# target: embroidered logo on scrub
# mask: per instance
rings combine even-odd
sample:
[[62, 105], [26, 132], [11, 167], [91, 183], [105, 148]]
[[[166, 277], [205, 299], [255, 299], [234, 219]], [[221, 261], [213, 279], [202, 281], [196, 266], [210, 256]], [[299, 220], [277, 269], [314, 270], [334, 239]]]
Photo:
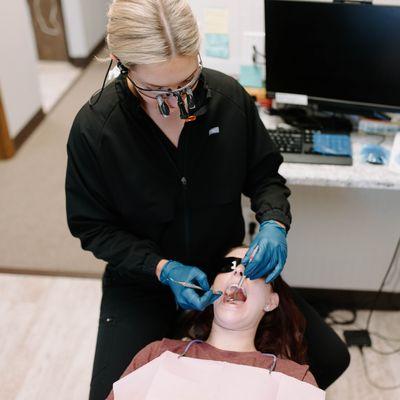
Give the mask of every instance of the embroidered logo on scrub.
[[209, 136], [214, 135], [219, 133], [220, 131], [219, 127], [215, 127], [209, 130]]

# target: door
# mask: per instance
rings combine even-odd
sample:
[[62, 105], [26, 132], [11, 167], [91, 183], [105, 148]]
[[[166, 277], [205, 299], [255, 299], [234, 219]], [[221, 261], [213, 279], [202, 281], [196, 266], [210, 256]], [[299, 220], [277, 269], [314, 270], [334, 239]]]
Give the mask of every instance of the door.
[[32, 21], [34, 29], [38, 52], [38, 56], [40, 60], [68, 61], [68, 54], [60, 0], [27, 0], [30, 8]]
[[10, 138], [6, 119], [1, 99], [1, 93], [0, 95], [0, 159], [11, 158], [15, 152], [15, 148], [13, 142]]

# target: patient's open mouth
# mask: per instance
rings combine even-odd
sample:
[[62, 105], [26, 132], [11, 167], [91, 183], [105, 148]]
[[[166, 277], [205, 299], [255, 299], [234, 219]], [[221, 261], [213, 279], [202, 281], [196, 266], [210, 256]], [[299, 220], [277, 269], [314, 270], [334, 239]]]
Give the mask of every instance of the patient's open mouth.
[[244, 302], [247, 300], [247, 296], [245, 291], [241, 286], [240, 288], [236, 285], [230, 285], [225, 291], [223, 298], [223, 302], [226, 303], [233, 303], [235, 304], [239, 302]]

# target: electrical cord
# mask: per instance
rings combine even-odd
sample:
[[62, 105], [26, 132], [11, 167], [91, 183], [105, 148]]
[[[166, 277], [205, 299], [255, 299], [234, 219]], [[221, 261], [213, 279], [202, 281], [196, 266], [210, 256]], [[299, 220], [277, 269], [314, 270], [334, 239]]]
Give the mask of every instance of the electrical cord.
[[390, 355], [394, 355], [395, 354], [400, 353], [400, 348], [394, 350], [388, 351], [382, 351], [373, 347], [371, 347], [371, 350], [378, 354], [386, 356]]
[[[387, 342], [400, 342], [400, 338], [388, 337], [378, 332], [374, 331], [369, 331], [369, 335], [375, 336], [381, 339], [382, 341]], [[334, 319], [332, 320], [331, 316], [328, 316], [326, 320], [325, 320], [329, 326], [344, 325], [348, 325], [352, 323], [350, 321], [353, 319], [341, 321]], [[359, 325], [353, 322], [353, 327], [359, 329], [364, 329]], [[357, 311], [355, 310], [348, 310], [351, 311]], [[381, 351], [376, 349], [378, 353], [379, 351]], [[392, 350], [396, 352], [398, 351], [396, 350]]]
[[357, 318], [357, 310], [355, 309], [350, 309], [346, 311], [349, 311], [352, 315], [349, 319], [341, 320], [336, 319], [332, 314], [332, 312], [329, 313], [326, 319], [326, 321], [328, 324], [329, 325], [349, 325], [354, 324]]
[[[376, 348], [377, 347], [372, 346], [371, 349], [374, 352], [381, 355], [386, 356], [394, 355], [395, 354], [400, 353], [400, 348], [394, 349], [388, 351], [384, 351]], [[400, 342], [400, 338], [389, 338], [376, 332], [370, 332], [369, 331], [370, 335], [375, 336], [379, 338], [383, 341], [387, 343], [394, 342]]]
[[258, 50], [255, 45], [252, 46], [253, 50], [253, 54], [262, 56], [265, 60], [266, 57], [267, 56], [259, 51]]
[[260, 56], [266, 60], [266, 55], [258, 51], [255, 45], [253, 45], [252, 48], [253, 52], [252, 57], [253, 64], [256, 64], [265, 65], [265, 61], [261, 63], [257, 61], [257, 56]]
[[[400, 236], [397, 242], [397, 244], [390, 263], [387, 269], [383, 279], [381, 283], [377, 293], [375, 296], [367, 318], [366, 329], [367, 331], [371, 331], [369, 329], [373, 312], [377, 303], [377, 301], [382, 291], [388, 277], [390, 273], [397, 260], [399, 254], [400, 244]], [[327, 323], [330, 325], [348, 325], [352, 324], [356, 321], [357, 315], [357, 311], [354, 309], [348, 309], [353, 314], [351, 318], [347, 320], [338, 320], [331, 314], [333, 313], [328, 314]], [[377, 333], [370, 332], [370, 333], [382, 338], [382, 339], [391, 340]], [[396, 338], [392, 340], [397, 340]], [[396, 262], [396, 266], [398, 263]]]
[[[353, 318], [346, 320], [341, 321], [334, 318], [329, 314], [326, 320], [327, 324], [331, 326], [338, 325], [348, 325], [352, 324], [353, 326], [354, 328], [363, 329], [361, 326], [355, 323], [352, 323]], [[369, 331], [369, 335], [375, 336], [379, 338], [385, 342], [400, 342], [400, 338], [387, 337], [378, 332], [373, 331]], [[371, 347], [370, 349], [378, 354], [385, 355], [390, 355], [395, 354], [400, 352], [400, 348], [388, 351], [384, 351], [374, 348], [376, 347]], [[348, 310], [356, 314], [357, 310]]]
[[[380, 295], [391, 271], [397, 260], [399, 254], [400, 242], [400, 238], [399, 236], [392, 258], [376, 295], [372, 303], [367, 320], [366, 327], [366, 331], [371, 335], [373, 335], [387, 342], [400, 342], [400, 338], [390, 338], [377, 332], [369, 331], [372, 315]], [[364, 373], [367, 381], [370, 385], [380, 390], [384, 390], [386, 391], [400, 389], [400, 383], [390, 386], [384, 386], [377, 383], [371, 378], [366, 359], [366, 353], [364, 353], [363, 346], [358, 346], [359, 350], [360, 350]], [[350, 309], [349, 311], [353, 314], [352, 317], [346, 320], [339, 320], [330, 313], [327, 319], [327, 323], [331, 325], [348, 325], [353, 324], [358, 328], [362, 328], [355, 323], [357, 312], [356, 310]], [[377, 354], [384, 356], [388, 356], [400, 353], [400, 348], [387, 351], [383, 351], [372, 346], [370, 349]]]
[[369, 384], [374, 387], [380, 390], [394, 390], [400, 388], [400, 384], [398, 384], [391, 386], [383, 386], [379, 384], [378, 384], [372, 380], [369, 374], [366, 357], [365, 355], [362, 347], [359, 347], [361, 354], [362, 362], [365, 375], [366, 378]]
[[393, 342], [400, 342], [400, 338], [390, 338], [383, 335], [377, 332], [371, 331], [369, 331], [370, 334], [378, 337], [384, 341]]
[[369, 331], [369, 329], [373, 312], [377, 303], [377, 301], [381, 293], [386, 282], [386, 280], [396, 260], [399, 253], [400, 243], [400, 238], [399, 236], [395, 250], [388, 268], [383, 279], [378, 291], [375, 297], [370, 310], [367, 320], [366, 326], [365, 330]]
[[[111, 68], [113, 61], [112, 59], [111, 59], [105, 76], [103, 81], [101, 89], [96, 92], [89, 100], [89, 104], [91, 107], [95, 105], [100, 99], [104, 90], [107, 80], [109, 72]], [[97, 99], [93, 102], [92, 103], [92, 98], [97, 95], [98, 93]]]

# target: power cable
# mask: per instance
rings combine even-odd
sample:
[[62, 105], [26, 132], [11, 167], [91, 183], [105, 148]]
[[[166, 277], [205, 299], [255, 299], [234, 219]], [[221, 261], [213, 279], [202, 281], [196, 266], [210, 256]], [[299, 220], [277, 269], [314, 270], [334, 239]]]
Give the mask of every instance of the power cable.
[[369, 384], [374, 387], [380, 390], [395, 390], [399, 388], [400, 388], [400, 383], [392, 386], [383, 386], [373, 381], [371, 377], [370, 376], [367, 364], [367, 361], [362, 347], [359, 347], [361, 354], [362, 362], [365, 375], [366, 378]]
[[372, 315], [380, 295], [386, 282], [386, 280], [394, 264], [399, 252], [400, 244], [400, 236], [397, 242], [397, 243], [397, 244], [390, 263], [377, 293], [372, 304], [367, 320], [366, 327], [365, 329], [368, 331], [370, 326]]

